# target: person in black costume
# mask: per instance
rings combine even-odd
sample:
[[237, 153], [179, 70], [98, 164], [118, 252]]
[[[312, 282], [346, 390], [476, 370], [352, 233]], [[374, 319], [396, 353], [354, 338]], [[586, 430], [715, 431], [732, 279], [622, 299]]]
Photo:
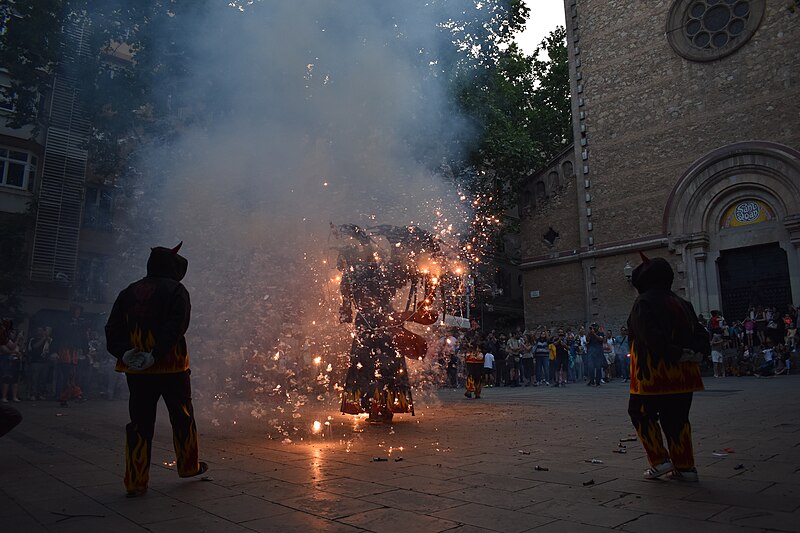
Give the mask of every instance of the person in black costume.
[[130, 422], [126, 427], [126, 445], [125, 449], [126, 469], [124, 481], [128, 497], [143, 495], [148, 487], [152, 443], [158, 400], [162, 396], [169, 412], [177, 461], [177, 471], [180, 477], [189, 477], [201, 474], [207, 470], [207, 464], [199, 461], [198, 439], [191, 398], [190, 373], [187, 346], [184, 335], [189, 326], [191, 309], [189, 293], [180, 282], [186, 274], [188, 261], [178, 253], [182, 243], [174, 248], [157, 247], [152, 249], [147, 265], [147, 276], [127, 287], [117, 297], [105, 328], [108, 352], [117, 358], [116, 371], [125, 373], [130, 393], [129, 406]]

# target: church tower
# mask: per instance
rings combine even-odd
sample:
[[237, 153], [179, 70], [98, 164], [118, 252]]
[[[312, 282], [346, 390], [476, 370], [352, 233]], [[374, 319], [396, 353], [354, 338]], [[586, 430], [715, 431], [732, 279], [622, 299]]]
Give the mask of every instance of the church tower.
[[741, 320], [750, 305], [783, 307], [800, 303], [800, 4], [797, 0], [672, 0], [647, 1], [565, 0], [575, 145], [530, 179], [522, 206], [522, 267], [527, 325], [600, 322], [616, 329], [624, 323], [636, 292], [629, 283], [630, 268], [639, 264], [638, 251], [668, 259], [677, 274], [673, 289], [690, 300], [701, 314], [718, 308], [730, 320]]

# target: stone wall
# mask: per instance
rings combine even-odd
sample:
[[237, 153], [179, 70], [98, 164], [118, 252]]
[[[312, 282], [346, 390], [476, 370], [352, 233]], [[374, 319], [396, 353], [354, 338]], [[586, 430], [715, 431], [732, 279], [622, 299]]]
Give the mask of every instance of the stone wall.
[[[789, 0], [751, 0], [750, 5], [763, 4], [765, 12], [754, 35], [730, 55], [706, 62], [691, 61], [676, 53], [664, 34], [673, 0], [565, 0], [572, 97], [575, 175], [564, 194], [523, 214], [522, 270], [524, 274], [526, 323], [552, 322], [597, 321], [616, 329], [625, 321], [636, 292], [625, 279], [623, 268], [627, 259], [636, 267], [640, 250], [669, 259], [676, 272], [675, 292], [688, 296], [697, 280], [690, 281], [682, 246], [674, 247], [665, 229], [665, 210], [675, 187], [693, 164], [710, 153], [743, 141], [777, 143], [795, 151], [800, 148], [800, 12], [789, 12]], [[553, 245], [544, 244], [543, 236], [551, 226], [561, 235]], [[748, 176], [753, 189], [770, 184], [757, 173]], [[539, 298], [529, 298], [529, 291], [542, 287]], [[552, 288], [564, 294], [562, 299], [551, 294]], [[709, 284], [714, 284], [715, 272], [710, 271]]]
[[703, 63], [686, 60], [673, 51], [663, 34], [671, 1], [642, 2], [638, 1], [578, 0], [576, 17], [581, 66], [588, 158], [591, 180], [593, 237], [595, 245], [662, 233], [663, 209], [674, 185], [693, 161], [724, 145], [747, 140], [768, 140], [797, 148], [800, 143], [800, 15], [786, 11], [787, 1], [770, 1], [756, 34], [733, 54], [721, 59]]
[[527, 329], [534, 329], [541, 325], [550, 327], [571, 326], [583, 323], [585, 319], [586, 297], [583, 269], [579, 262], [572, 262], [566, 264], [554, 265], [528, 271], [523, 273], [525, 324]]
[[[580, 247], [580, 235], [578, 221], [579, 214], [576, 193], [576, 173], [578, 169], [574, 162], [573, 148], [570, 147], [555, 159], [544, 169], [530, 177], [526, 186], [521, 195], [520, 209], [521, 219], [521, 234], [525, 236], [521, 242], [521, 257], [526, 258], [557, 254], [561, 252], [574, 250]], [[558, 235], [551, 244], [544, 237], [551, 227]]]

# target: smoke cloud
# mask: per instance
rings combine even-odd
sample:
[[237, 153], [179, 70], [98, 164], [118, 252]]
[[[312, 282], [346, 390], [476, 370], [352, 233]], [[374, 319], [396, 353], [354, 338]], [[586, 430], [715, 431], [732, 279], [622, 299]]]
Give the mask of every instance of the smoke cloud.
[[[188, 336], [199, 410], [221, 425], [246, 418], [269, 421], [277, 435], [288, 438], [310, 424], [316, 409], [335, 414], [350, 341], [349, 328], [336, 324], [339, 301], [334, 252], [329, 249], [329, 223], [417, 225], [433, 230], [457, 233], [466, 226], [466, 213], [457, 187], [440, 172], [445, 151], [468, 136], [467, 124], [451, 106], [442, 64], [454, 54], [451, 32], [440, 24], [469, 12], [481, 13], [472, 1], [432, 2], [368, 2], [311, 0], [300, 2], [255, 2], [239, 7], [207, 2], [175, 15], [191, 48], [173, 82], [151, 88], [173, 115], [183, 119], [177, 137], [149, 146], [136, 163], [142, 178], [138, 210], [152, 214], [148, 228], [136, 236], [141, 249], [184, 241], [182, 252], [190, 260], [186, 284], [193, 297], [193, 319]], [[174, 37], [167, 32], [157, 40], [169, 55]], [[431, 370], [423, 365], [415, 370], [421, 377]]]

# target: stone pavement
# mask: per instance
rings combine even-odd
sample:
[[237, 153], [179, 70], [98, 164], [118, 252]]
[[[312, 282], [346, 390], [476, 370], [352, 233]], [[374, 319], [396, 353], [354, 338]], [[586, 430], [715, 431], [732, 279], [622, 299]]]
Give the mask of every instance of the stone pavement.
[[[397, 416], [392, 426], [371, 426], [334, 412], [329, 434], [289, 444], [267, 439], [257, 424], [217, 427], [199, 415], [202, 455], [211, 466], [208, 479], [179, 480], [176, 474], [166, 411], [159, 411], [149, 493], [140, 499], [125, 499], [122, 483], [122, 445], [127, 414], [125, 402], [91, 401], [65, 409], [46, 402], [20, 404], [25, 421], [0, 441], [0, 531], [5, 533], [72, 532], [126, 532], [407, 531], [597, 532], [614, 530], [635, 532], [696, 531], [705, 532], [800, 531], [800, 422], [797, 411], [800, 377], [741, 378], [706, 379], [707, 391], [695, 396], [692, 418], [700, 484], [640, 480], [646, 465], [639, 442], [626, 442], [627, 454], [612, 453], [632, 431], [626, 414], [627, 388], [619, 380], [597, 389], [575, 384], [566, 388], [486, 388], [482, 400], [467, 400], [460, 391], [443, 390], [435, 397], [417, 403], [417, 416]], [[727, 447], [733, 450], [726, 457], [713, 454]]]

